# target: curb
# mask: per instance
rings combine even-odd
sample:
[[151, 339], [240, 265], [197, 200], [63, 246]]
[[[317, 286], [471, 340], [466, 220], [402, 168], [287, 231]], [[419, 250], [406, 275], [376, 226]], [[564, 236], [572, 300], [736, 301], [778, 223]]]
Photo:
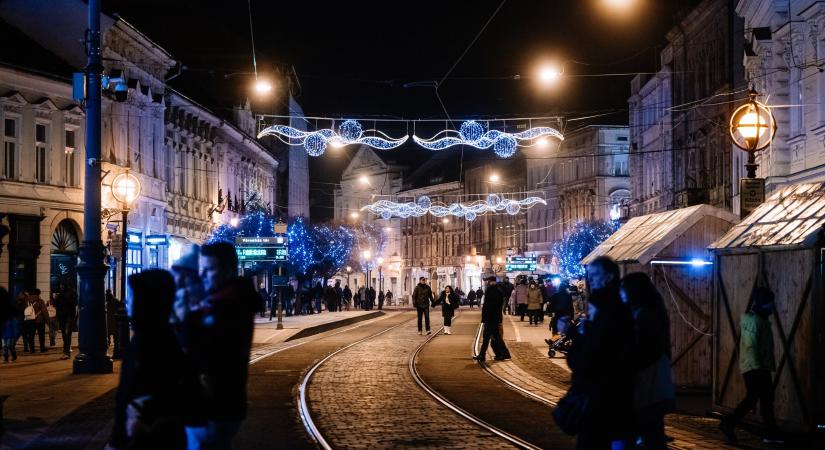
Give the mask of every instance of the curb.
[[291, 336], [282, 342], [288, 342], [294, 340], [311, 336], [363, 321], [372, 319], [386, 315], [383, 311], [377, 311], [370, 313], [342, 320], [321, 324], [303, 329], [297, 333]]

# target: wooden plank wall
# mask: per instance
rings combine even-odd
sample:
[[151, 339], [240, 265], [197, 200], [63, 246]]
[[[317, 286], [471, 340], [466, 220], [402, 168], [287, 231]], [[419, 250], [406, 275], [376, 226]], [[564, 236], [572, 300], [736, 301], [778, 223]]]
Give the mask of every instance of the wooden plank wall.
[[[802, 250], [763, 252], [765, 280], [776, 296], [777, 314], [771, 318], [774, 337], [774, 353], [778, 365], [785, 356], [786, 361], [775, 379], [775, 411], [778, 422], [795, 428], [806, 429], [811, 425], [809, 417], [813, 408], [813, 357], [823, 357], [814, 353], [813, 324], [811, 309], [812, 294], [813, 258], [812, 249]], [[726, 412], [734, 408], [746, 393], [738, 365], [737, 339], [740, 316], [747, 310], [751, 293], [760, 269], [759, 255], [751, 253], [719, 256], [719, 270], [717, 284], [717, 296], [714, 306], [714, 316], [715, 332], [714, 409]], [[724, 304], [723, 287], [732, 316], [733, 329]], [[788, 351], [786, 355], [783, 341], [783, 334], [788, 340]], [[728, 370], [732, 371], [726, 384], [725, 377]]]

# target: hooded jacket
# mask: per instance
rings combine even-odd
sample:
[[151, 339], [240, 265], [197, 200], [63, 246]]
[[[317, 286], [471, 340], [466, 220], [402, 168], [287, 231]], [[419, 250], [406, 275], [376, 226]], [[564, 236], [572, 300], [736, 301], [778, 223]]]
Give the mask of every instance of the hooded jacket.
[[527, 293], [527, 298], [528, 310], [540, 310], [543, 298], [541, 290], [537, 287], [531, 290], [528, 286]]

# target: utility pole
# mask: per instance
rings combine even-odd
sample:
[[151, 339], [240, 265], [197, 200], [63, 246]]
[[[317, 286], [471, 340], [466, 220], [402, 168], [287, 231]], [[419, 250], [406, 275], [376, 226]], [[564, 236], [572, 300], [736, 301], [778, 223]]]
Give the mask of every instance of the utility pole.
[[104, 290], [104, 277], [108, 267], [104, 263], [104, 248], [101, 238], [101, 169], [100, 165], [101, 145], [101, 77], [103, 70], [101, 59], [100, 39], [100, 0], [88, 0], [88, 27], [86, 37], [87, 56], [86, 79], [86, 153], [84, 187], [84, 235], [80, 250], [80, 262], [77, 267], [80, 280], [79, 307], [79, 328], [78, 332], [79, 352], [73, 362], [73, 372], [77, 374], [86, 373], [111, 373], [113, 369], [112, 360], [106, 355], [107, 347]]

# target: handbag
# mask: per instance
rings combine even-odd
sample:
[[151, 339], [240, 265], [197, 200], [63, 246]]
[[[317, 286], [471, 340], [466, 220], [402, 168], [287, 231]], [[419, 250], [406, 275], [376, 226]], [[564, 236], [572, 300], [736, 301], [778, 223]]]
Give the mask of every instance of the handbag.
[[24, 310], [24, 320], [29, 321], [31, 320], [35, 320], [37, 316], [33, 307], [33, 305], [29, 304]]
[[575, 391], [571, 389], [561, 398], [552, 412], [552, 416], [555, 422], [563, 432], [569, 435], [575, 435], [579, 432], [588, 408], [589, 400], [589, 395], [581, 392]]

